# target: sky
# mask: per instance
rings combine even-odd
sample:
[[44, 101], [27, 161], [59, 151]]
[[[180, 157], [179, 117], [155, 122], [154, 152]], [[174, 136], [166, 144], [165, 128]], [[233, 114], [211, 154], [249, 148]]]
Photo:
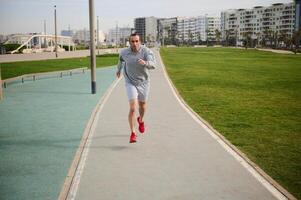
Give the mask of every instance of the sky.
[[[177, 17], [175, 16], [187, 17], [198, 16], [207, 14], [210, 16], [220, 16], [220, 12], [227, 9], [250, 8], [257, 6], [268, 6], [274, 3], [289, 3], [293, 0], [146, 0], [94, 0], [95, 6], [95, 16], [99, 16], [99, 22], [100, 30], [106, 32], [117, 25], [120, 27], [133, 27], [134, 18], [154, 16], [155, 17]], [[44, 21], [46, 21], [46, 32], [50, 34], [54, 34], [54, 4], [57, 8], [57, 18], [58, 34], [62, 30], [68, 30], [69, 25], [72, 30], [89, 29], [89, 0], [0, 0], [0, 34], [25, 33], [40, 32], [44, 32]]]

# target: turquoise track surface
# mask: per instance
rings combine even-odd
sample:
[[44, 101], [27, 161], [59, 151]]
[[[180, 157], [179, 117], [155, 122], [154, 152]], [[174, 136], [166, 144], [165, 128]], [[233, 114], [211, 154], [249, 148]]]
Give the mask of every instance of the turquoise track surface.
[[10, 200], [11, 199], [27, 199], [31, 200], [40, 199], [57, 199], [59, 193], [63, 184], [87, 123], [95, 106], [105, 92], [115, 79], [115, 67], [109, 67], [105, 68], [97, 69], [97, 95], [91, 95], [91, 88], [90, 71], [60, 78], [54, 77], [45, 77], [35, 81], [26, 81], [23, 83], [14, 83], [9, 85], [4, 90], [4, 98], [0, 103], [0, 199]]

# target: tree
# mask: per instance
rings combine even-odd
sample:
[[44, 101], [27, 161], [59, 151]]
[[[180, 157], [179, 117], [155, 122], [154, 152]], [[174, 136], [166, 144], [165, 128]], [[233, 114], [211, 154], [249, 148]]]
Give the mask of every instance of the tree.
[[192, 45], [193, 35], [191, 31], [192, 30], [188, 30], [188, 34], [189, 42], [188, 40], [189, 45]]
[[221, 35], [221, 30], [220, 32], [217, 28], [215, 31], [216, 40], [218, 45], [220, 43]]
[[260, 36], [262, 35], [261, 32], [257, 32], [256, 34], [257, 42], [257, 46], [261, 45], [260, 44]]
[[288, 46], [287, 41], [288, 37], [287, 36], [287, 32], [285, 31], [281, 31], [278, 40], [279, 38], [279, 43], [281, 43], [285, 45], [285, 48], [289, 47]]
[[272, 35], [273, 47], [276, 48], [278, 47], [279, 38], [278, 31], [272, 31]]
[[206, 39], [207, 47], [209, 45], [208, 43], [209, 41], [209, 37], [208, 39], [209, 35], [209, 31], [210, 33], [209, 29], [207, 29], [205, 30], [206, 34]]
[[292, 37], [292, 41], [295, 47], [294, 50], [295, 55], [297, 53], [297, 49], [299, 48], [301, 36], [301, 29], [300, 29], [296, 31], [295, 30]]
[[252, 40], [251, 36], [251, 32], [244, 32], [243, 34], [244, 40], [244, 44], [246, 49], [249, 47], [251, 47]]
[[229, 30], [225, 30], [225, 34], [226, 44], [227, 47], [229, 45], [230, 31]]
[[272, 30], [268, 30], [267, 34], [268, 32], [267, 37], [269, 42], [269, 46], [272, 47], [273, 43], [273, 31]]

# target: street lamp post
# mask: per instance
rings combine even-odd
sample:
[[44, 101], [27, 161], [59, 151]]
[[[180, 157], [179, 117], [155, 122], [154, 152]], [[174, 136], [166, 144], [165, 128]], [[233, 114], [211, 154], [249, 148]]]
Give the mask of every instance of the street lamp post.
[[45, 43], [47, 43], [46, 32], [46, 20], [44, 20], [44, 36], [45, 34], [44, 41], [44, 48], [47, 48], [47, 44]]
[[116, 31], [115, 38], [116, 48], [118, 48], [117, 43], [118, 45], [117, 40], [118, 26], [118, 22], [116, 22]]
[[56, 11], [56, 4], [54, 7], [54, 14], [55, 28], [55, 53], [56, 59], [58, 57], [57, 50], [58, 52], [57, 39], [57, 26]]
[[0, 65], [0, 100], [4, 99], [3, 98], [3, 93], [2, 84], [1, 71], [1, 63]]
[[94, 0], [89, 0], [89, 14], [90, 32], [90, 50], [91, 68], [91, 84], [92, 94], [96, 94], [96, 64], [95, 47], [95, 27], [94, 29], [95, 24], [95, 20], [94, 5]]
[[99, 16], [97, 16], [97, 31], [96, 35], [97, 33], [96, 37], [97, 37], [96, 47], [98, 50], [98, 54], [99, 56], [99, 49], [98, 49], [99, 47]]

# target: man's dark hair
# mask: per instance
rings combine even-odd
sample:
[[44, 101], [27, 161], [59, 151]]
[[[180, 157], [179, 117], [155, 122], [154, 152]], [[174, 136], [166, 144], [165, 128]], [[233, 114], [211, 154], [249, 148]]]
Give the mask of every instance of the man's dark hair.
[[138, 36], [140, 41], [141, 39], [140, 35], [136, 32], [133, 33], [129, 35], [131, 36], [129, 38], [134, 36]]
[[140, 35], [136, 32], [132, 33], [131, 33], [130, 37], [133, 36], [138, 36]]

